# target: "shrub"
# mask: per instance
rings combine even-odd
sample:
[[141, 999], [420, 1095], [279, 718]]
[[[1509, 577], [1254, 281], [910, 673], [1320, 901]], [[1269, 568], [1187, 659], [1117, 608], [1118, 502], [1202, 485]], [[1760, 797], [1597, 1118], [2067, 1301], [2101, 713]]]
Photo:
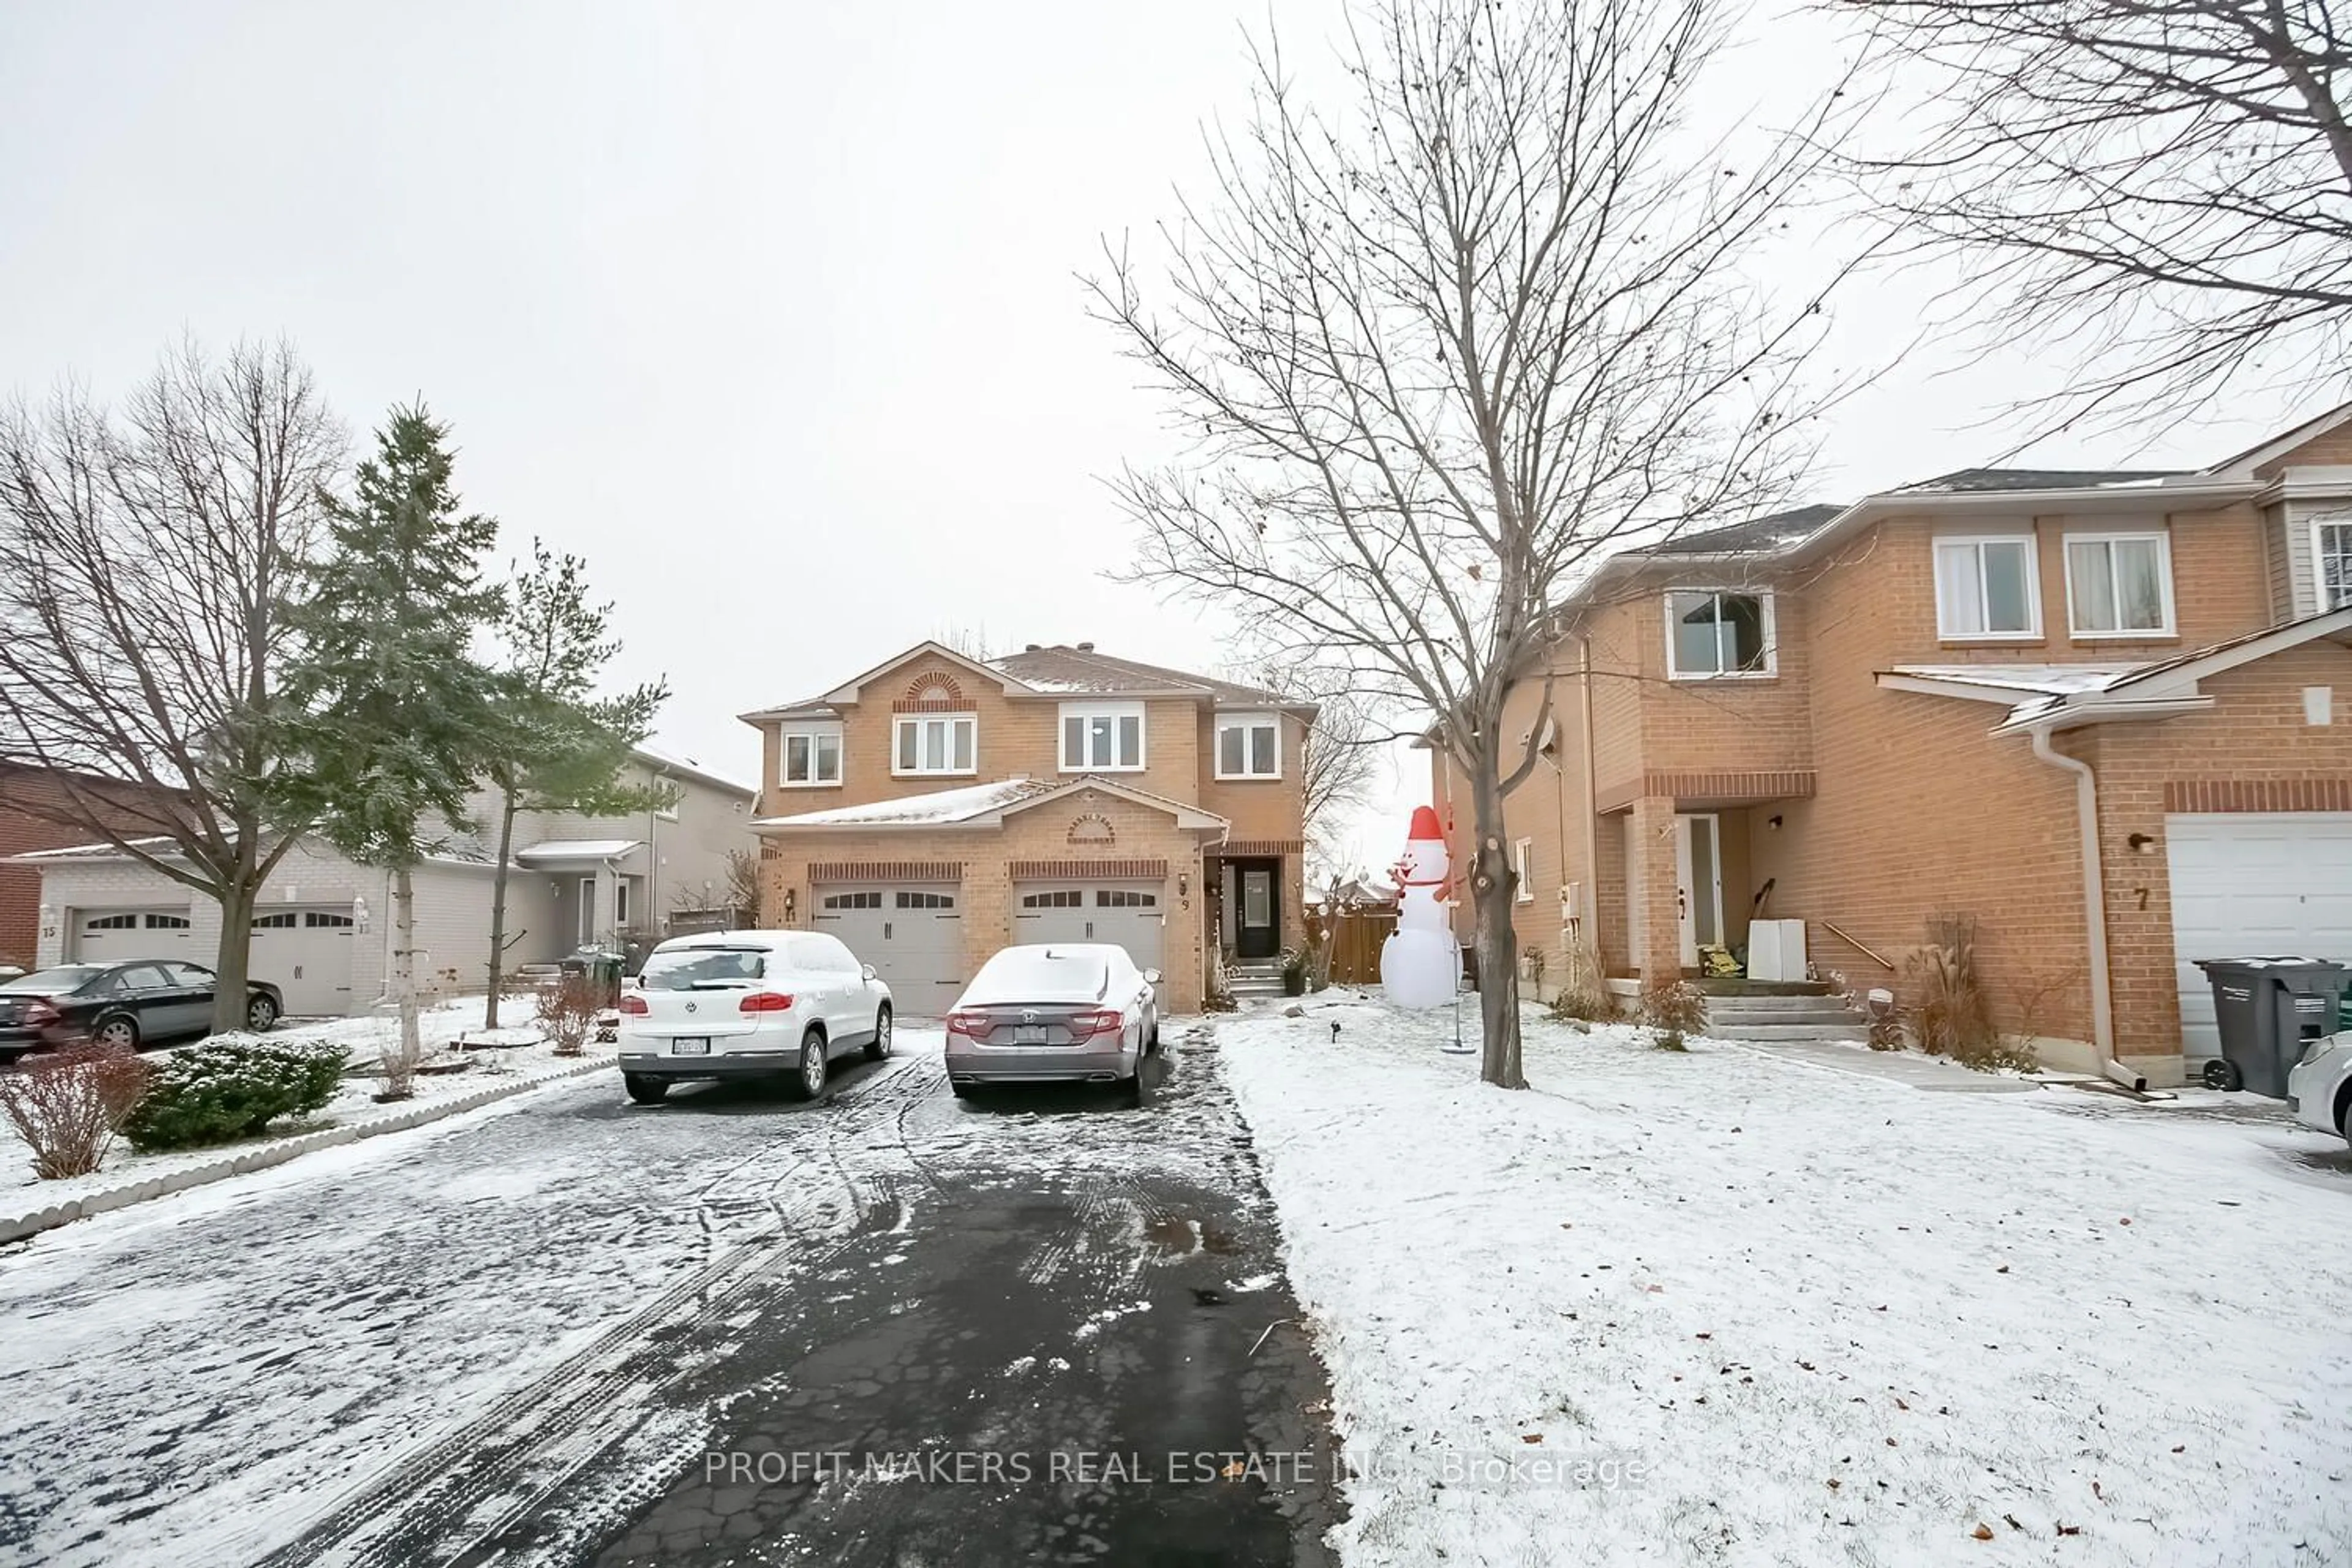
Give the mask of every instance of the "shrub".
[[1933, 917], [1927, 923], [1927, 943], [1908, 960], [1920, 998], [1913, 1011], [1921, 1049], [1928, 1054], [1965, 1059], [1983, 1054], [1998, 1044], [1999, 1035], [1977, 964], [1976, 920], [1969, 915], [1948, 914]]
[[1561, 1021], [1611, 1022], [1617, 1017], [1620, 1010], [1615, 996], [1606, 990], [1590, 990], [1572, 988], [1562, 990], [1549, 1005], [1548, 1010], [1552, 1018]]
[[31, 1151], [36, 1175], [42, 1180], [86, 1175], [99, 1168], [113, 1139], [146, 1092], [150, 1076], [149, 1064], [126, 1048], [85, 1042], [26, 1058], [20, 1071], [0, 1077], [0, 1109]]
[[605, 988], [583, 973], [569, 973], [541, 996], [538, 1011], [538, 1020], [557, 1056], [572, 1057], [583, 1055], [599, 1013], [605, 1005], [604, 995]]
[[277, 1117], [316, 1112], [332, 1099], [346, 1066], [344, 1047], [324, 1044], [252, 1040], [209, 1042], [178, 1050], [153, 1071], [147, 1095], [125, 1123], [124, 1131], [135, 1147], [149, 1151], [196, 1146], [262, 1133]]
[[1704, 1031], [1706, 1020], [1706, 996], [1696, 986], [1678, 978], [1659, 977], [1644, 983], [1640, 1002], [1639, 1021], [1653, 1031], [1653, 1044], [1659, 1049], [1676, 1051], [1685, 1050], [1685, 1036]]

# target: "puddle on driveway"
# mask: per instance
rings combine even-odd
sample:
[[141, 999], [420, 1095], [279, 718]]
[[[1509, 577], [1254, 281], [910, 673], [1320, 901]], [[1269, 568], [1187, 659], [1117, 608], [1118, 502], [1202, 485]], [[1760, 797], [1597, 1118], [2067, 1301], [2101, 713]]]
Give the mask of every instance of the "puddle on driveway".
[[1240, 1250], [1240, 1242], [1234, 1233], [1215, 1222], [1203, 1222], [1176, 1215], [1166, 1215], [1149, 1221], [1144, 1227], [1145, 1237], [1160, 1254], [1181, 1256], [1200, 1252], [1221, 1256]]

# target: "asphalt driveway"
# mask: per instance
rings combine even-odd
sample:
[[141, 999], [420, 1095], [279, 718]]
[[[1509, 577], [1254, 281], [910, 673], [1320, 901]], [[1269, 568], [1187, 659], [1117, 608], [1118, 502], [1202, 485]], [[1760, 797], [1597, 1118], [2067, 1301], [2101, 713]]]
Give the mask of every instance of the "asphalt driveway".
[[0, 1563], [1318, 1563], [1336, 1494], [1319, 1418], [1326, 1391], [1276, 1262], [1274, 1216], [1208, 1039], [1177, 1034], [1141, 1111], [1089, 1090], [959, 1103], [946, 1093], [934, 1033], [907, 1028], [893, 1061], [844, 1075], [826, 1104], [796, 1106], [752, 1088], [709, 1088], [636, 1109], [598, 1077], [446, 1131], [100, 1221], [0, 1254], [0, 1312], [18, 1331], [0, 1345]]

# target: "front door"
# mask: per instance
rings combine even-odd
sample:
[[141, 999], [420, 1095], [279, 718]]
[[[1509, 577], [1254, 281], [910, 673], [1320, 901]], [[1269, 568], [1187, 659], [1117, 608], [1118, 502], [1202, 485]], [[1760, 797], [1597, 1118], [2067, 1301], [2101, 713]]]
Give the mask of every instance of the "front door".
[[1274, 866], [1244, 866], [1238, 871], [1239, 911], [1236, 936], [1236, 953], [1242, 959], [1262, 959], [1275, 957], [1279, 948], [1278, 875]]
[[1723, 925], [1719, 819], [1712, 814], [1679, 816], [1676, 819], [1677, 906], [1682, 967], [1699, 968], [1701, 948], [1723, 945]]

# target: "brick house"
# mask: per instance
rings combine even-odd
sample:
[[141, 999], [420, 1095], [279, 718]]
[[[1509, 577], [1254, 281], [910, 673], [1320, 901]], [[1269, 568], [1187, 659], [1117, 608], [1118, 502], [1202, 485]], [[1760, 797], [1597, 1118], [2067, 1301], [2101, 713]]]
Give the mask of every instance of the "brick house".
[[1170, 1010], [1197, 1010], [1203, 996], [1210, 943], [1238, 962], [1267, 961], [1303, 935], [1303, 749], [1316, 710], [1265, 691], [1111, 657], [1083, 642], [980, 661], [927, 641], [815, 698], [742, 715], [763, 734], [759, 834], [763, 924], [834, 931], [879, 971], [910, 1016], [942, 1013], [980, 963], [1003, 945], [1038, 941], [1117, 941], [1162, 976]]
[[72, 774], [70, 783], [56, 770], [13, 763], [0, 763], [0, 966], [31, 968], [38, 960], [42, 925], [42, 873], [37, 867], [9, 863], [6, 857], [81, 844], [90, 837], [87, 827], [75, 825], [77, 801], [93, 806], [105, 802], [119, 802], [119, 808], [109, 813], [110, 826], [125, 833], [152, 832], [170, 818], [173, 796], [89, 774]]
[[[1559, 971], [1570, 943], [1587, 938], [1612, 977], [1692, 970], [1705, 947], [1745, 948], [1752, 919], [1801, 920], [1814, 966], [1902, 994], [1929, 918], [1950, 911], [1977, 917], [1982, 971], [2003, 1026], [2036, 1036], [2044, 1061], [2092, 1069], [2112, 1060], [2167, 1083], [2217, 1049], [2203, 957], [2290, 951], [2352, 960], [2352, 712], [2338, 720], [2335, 698], [2352, 665], [2352, 405], [2196, 472], [1971, 469], [1837, 506], [1814, 506], [1613, 557], [1561, 607], [1562, 637], [1512, 695], [1509, 725], [1530, 732], [1548, 681], [1554, 699], [1540, 763], [1506, 807], [1520, 884], [1518, 936]], [[1451, 831], [1468, 831], [1468, 797], [1438, 752], [1433, 785]]]

